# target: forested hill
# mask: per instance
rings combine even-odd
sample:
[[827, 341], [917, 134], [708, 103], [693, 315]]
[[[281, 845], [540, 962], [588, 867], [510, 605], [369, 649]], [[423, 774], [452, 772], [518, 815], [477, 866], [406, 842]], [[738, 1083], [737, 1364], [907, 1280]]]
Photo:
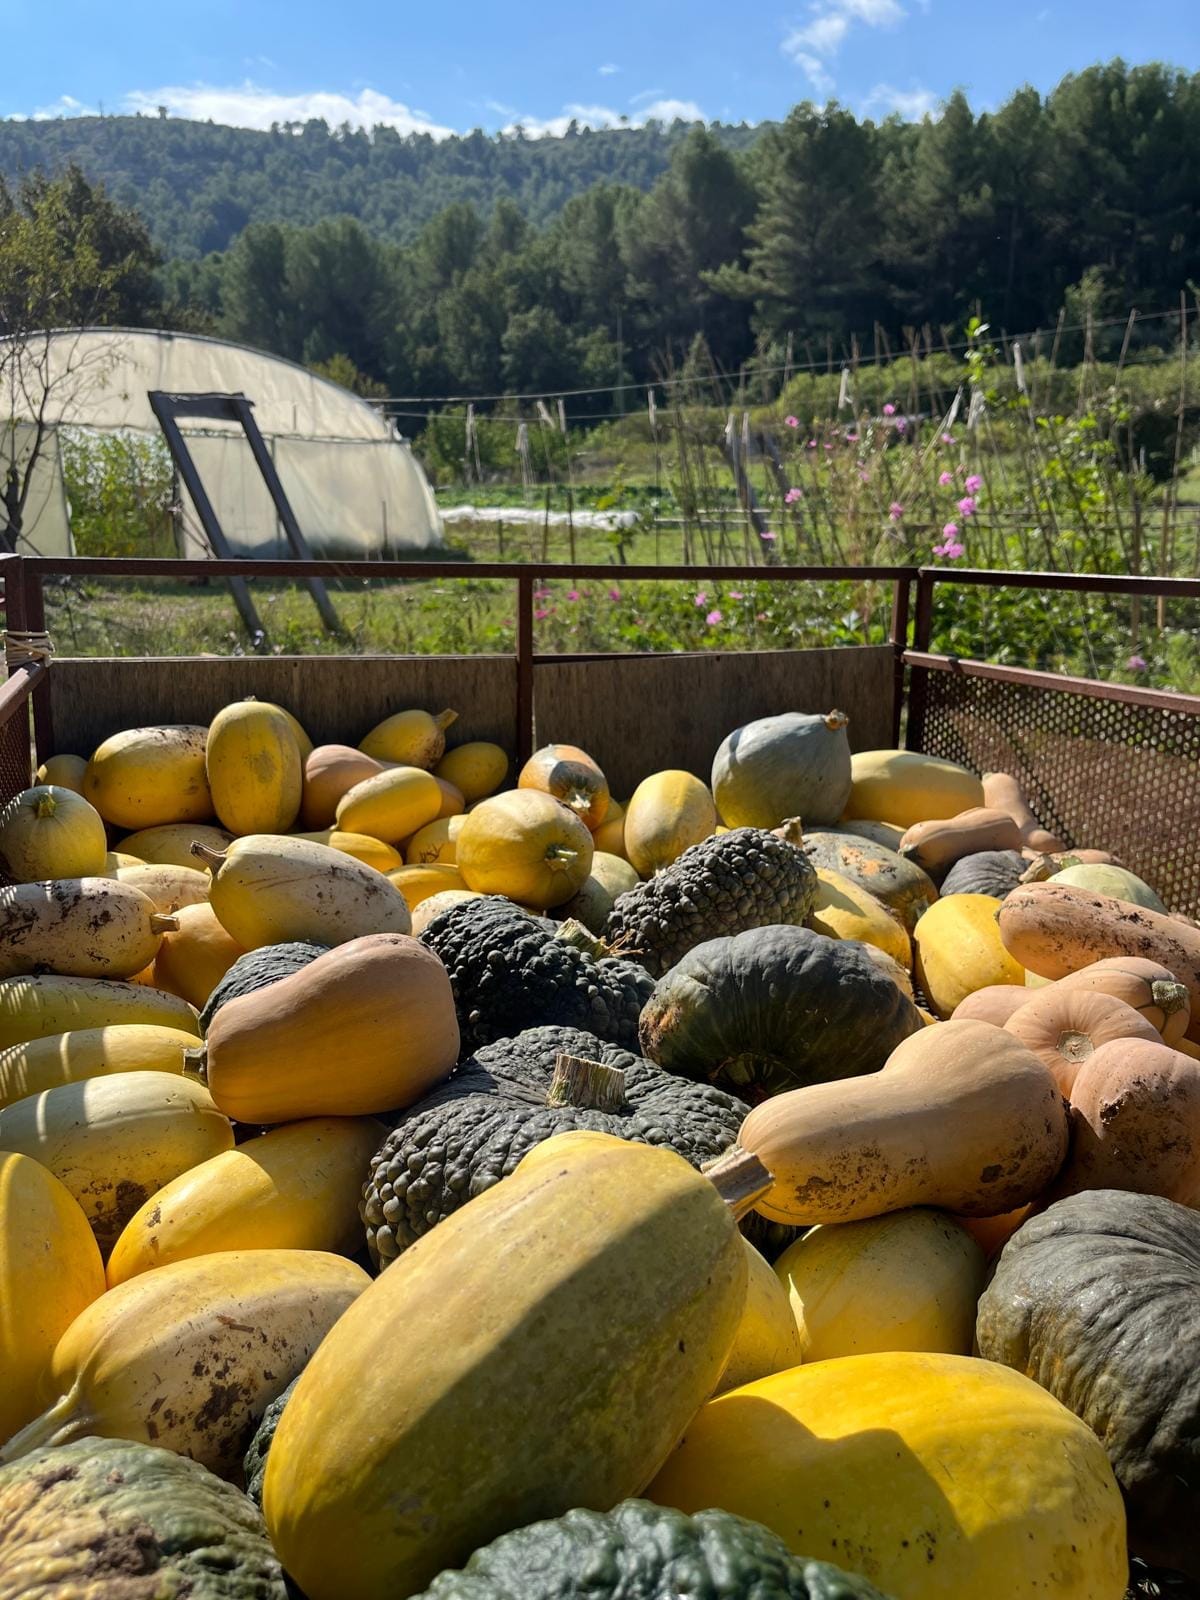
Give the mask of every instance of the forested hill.
[[[388, 126], [371, 130], [331, 129], [321, 120], [282, 126], [267, 132], [150, 116], [109, 116], [31, 121], [0, 121], [0, 175], [12, 181], [34, 171], [55, 172], [74, 162], [93, 181], [102, 180], [115, 200], [139, 210], [164, 254], [187, 258], [225, 249], [247, 223], [271, 221], [306, 226], [333, 215], [352, 215], [378, 237], [398, 243], [410, 242], [425, 223], [452, 204], [466, 201], [488, 216], [500, 199], [512, 199], [531, 223], [542, 224], [558, 214], [570, 198], [604, 181], [647, 191], [668, 166], [673, 151], [688, 134], [686, 123], [598, 130], [572, 129], [562, 138], [497, 137], [478, 132], [438, 141], [427, 135], [401, 136]], [[761, 128], [711, 125], [716, 142], [731, 150], [744, 150], [756, 140]]]

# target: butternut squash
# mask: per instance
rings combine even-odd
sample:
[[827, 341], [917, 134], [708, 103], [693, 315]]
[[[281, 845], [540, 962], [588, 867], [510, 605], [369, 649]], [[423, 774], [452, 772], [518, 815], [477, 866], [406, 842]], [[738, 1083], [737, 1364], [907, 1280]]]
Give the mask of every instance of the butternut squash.
[[951, 818], [921, 822], [909, 827], [902, 838], [898, 853], [917, 864], [939, 884], [953, 865], [965, 856], [984, 851], [1020, 850], [1022, 842], [1020, 831], [1008, 812], [982, 807], [966, 810]]
[[955, 1217], [956, 1221], [967, 1231], [980, 1247], [989, 1263], [999, 1254], [1003, 1247], [1035, 1209], [1031, 1203], [994, 1217]]
[[200, 1028], [195, 1010], [181, 998], [161, 991], [120, 982], [39, 973], [0, 980], [0, 1049], [72, 1030], [123, 1024], [150, 1024], [180, 1030], [199, 1036]]
[[162, 825], [205, 821], [213, 815], [213, 803], [206, 773], [205, 751], [208, 729], [191, 725], [170, 725], [128, 730], [115, 734], [101, 743], [91, 757], [83, 783], [83, 795], [108, 823], [123, 830], [142, 830]]
[[505, 895], [520, 904], [543, 910], [565, 904], [579, 889], [590, 872], [594, 849], [591, 833], [573, 812], [549, 795], [532, 790], [516, 790], [487, 799], [468, 814], [457, 836], [456, 865], [467, 888], [480, 892]]
[[909, 936], [899, 916], [854, 881], [831, 869], [818, 868], [816, 896], [808, 925], [826, 937], [854, 940], [874, 946], [883, 951], [906, 970], [912, 966], [912, 948]]
[[851, 761], [852, 789], [844, 815], [849, 820], [884, 822], [906, 829], [919, 822], [953, 816], [965, 810], [985, 805], [981, 780], [958, 764], [906, 750], [878, 750], [854, 753]]
[[195, 853], [215, 870], [209, 900], [224, 929], [245, 951], [280, 942], [303, 941], [333, 946], [374, 932], [408, 933], [412, 922], [404, 898], [384, 875], [338, 851], [309, 841], [252, 834], [236, 841], [224, 855], [197, 846]]
[[461, 813], [453, 816], [436, 819], [418, 830], [406, 843], [404, 855], [405, 863], [410, 866], [429, 865], [436, 864], [450, 866], [456, 865], [456, 840], [465, 819]]
[[959, 1355], [887, 1352], [805, 1364], [712, 1400], [697, 1413], [678, 1448], [646, 1492], [648, 1499], [691, 1514], [715, 1506], [771, 1527], [798, 1555], [849, 1566], [895, 1600], [1089, 1600], [1122, 1600], [1128, 1576], [1124, 1506], [1103, 1446], [1089, 1427], [1033, 1380], [1000, 1365]]
[[984, 773], [982, 781], [985, 806], [1008, 813], [1020, 831], [1022, 847], [1040, 854], [1048, 854], [1065, 851], [1068, 847], [1062, 839], [1043, 828], [1029, 806], [1017, 780], [1004, 773]]
[[465, 890], [467, 885], [455, 866], [434, 863], [429, 865], [404, 866], [387, 874], [389, 880], [403, 895], [411, 914], [425, 900], [437, 894], [452, 890]]
[[176, 916], [177, 928], [165, 935], [154, 962], [150, 981], [156, 987], [179, 996], [198, 1009], [203, 1007], [209, 996], [234, 963], [246, 951], [228, 933], [218, 918], [211, 904], [206, 901], [182, 908]]
[[148, 1197], [181, 1172], [234, 1145], [229, 1119], [219, 1113], [206, 1089], [190, 1079], [158, 1071], [134, 1071], [69, 1083], [27, 1097], [0, 1110], [0, 1148], [33, 1156], [63, 1182], [83, 1208], [103, 1254], [107, 1254], [127, 1222]]
[[428, 771], [436, 766], [444, 754], [446, 730], [458, 719], [457, 711], [445, 710], [434, 716], [423, 710], [408, 710], [391, 715], [373, 728], [361, 741], [360, 748], [364, 753], [382, 763], [415, 767]]
[[130, 854], [145, 864], [158, 864], [209, 870], [191, 854], [191, 847], [195, 842], [215, 851], [224, 851], [232, 842], [232, 835], [223, 829], [208, 826], [186, 825], [172, 825], [152, 828], [128, 836], [119, 842], [119, 850]]
[[222, 825], [236, 836], [288, 832], [298, 817], [302, 791], [303, 767], [299, 746], [286, 714], [278, 707], [251, 699], [225, 706], [211, 722], [206, 747], [206, 769], [214, 810]]
[[795, 1225], [860, 1220], [915, 1206], [933, 1206], [967, 1215], [997, 1215], [1036, 1197], [1056, 1175], [1067, 1152], [1067, 1123], [1063, 1102], [1049, 1069], [1011, 1035], [984, 1022], [947, 1022], [912, 1035], [895, 1050], [880, 1073], [787, 1091], [756, 1106], [744, 1123], [738, 1139], [774, 1176], [774, 1185], [756, 1208], [771, 1221]]
[[976, 1303], [984, 1285], [984, 1253], [958, 1222], [935, 1210], [921, 1208], [896, 1211], [884, 1217], [816, 1227], [785, 1249], [774, 1268], [787, 1294], [806, 1362], [882, 1351], [905, 1350], [970, 1355], [973, 1343]]
[[748, 1269], [746, 1298], [731, 1352], [714, 1393], [719, 1394], [799, 1364], [804, 1357], [800, 1334], [784, 1287], [768, 1262], [747, 1240], [743, 1239]]
[[295, 973], [259, 991], [231, 1000], [217, 1011], [207, 1033], [207, 1080], [216, 1105], [230, 1117], [245, 1123], [279, 1123], [312, 1116], [350, 1116], [398, 1109], [413, 1103], [450, 1074], [458, 1058], [460, 1039], [453, 994], [445, 968], [431, 952], [408, 936], [383, 934], [345, 942]]
[[570, 808], [591, 831], [597, 828], [606, 816], [610, 797], [607, 780], [595, 761], [579, 747], [565, 744], [553, 744], [536, 751], [518, 775], [518, 788], [535, 790], [549, 794]]
[[[247, 1436], [272, 1399], [298, 1374], [328, 1331], [371, 1281], [362, 1269], [340, 1257], [307, 1250], [254, 1250], [217, 1253], [173, 1263], [112, 1288], [78, 1315], [54, 1349], [46, 1385], [53, 1402], [0, 1451], [0, 1463], [15, 1460], [33, 1450], [91, 1437], [125, 1438], [174, 1450], [229, 1478], [239, 1474]], [[213, 1571], [230, 1569], [214, 1557]]]
[[1152, 1024], [1120, 999], [1088, 990], [1064, 989], [1052, 986], [1028, 999], [1005, 1024], [1006, 1030], [1030, 1049], [1049, 1068], [1064, 1098], [1071, 1098], [1072, 1086], [1082, 1065], [1100, 1048], [1113, 1041], [1138, 1039], [1158, 1044], [1162, 1039]]
[[336, 817], [338, 830], [368, 835], [393, 845], [406, 839], [435, 818], [441, 809], [442, 792], [431, 774], [415, 766], [396, 766], [363, 781], [347, 792], [338, 803]]
[[0, 810], [0, 870], [16, 883], [101, 875], [106, 867], [107, 841], [103, 818], [88, 801], [70, 790], [47, 784], [21, 791]]
[[509, 760], [504, 750], [496, 744], [483, 741], [473, 741], [447, 751], [434, 768], [435, 775], [456, 787], [464, 797], [464, 802], [468, 805], [497, 793], [508, 774]]
[[690, 772], [670, 770], [653, 774], [638, 785], [625, 812], [623, 837], [626, 856], [643, 878], [649, 878], [670, 865], [689, 847], [711, 836], [716, 828], [718, 819], [714, 800], [708, 786]]
[[947, 1019], [967, 996], [979, 990], [999, 985], [1016, 986], [1024, 982], [1024, 970], [1004, 946], [995, 917], [1002, 902], [988, 895], [955, 894], [939, 898], [918, 920], [913, 935], [916, 978], [937, 1016]]
[[163, 933], [175, 927], [175, 919], [158, 914], [151, 899], [132, 886], [104, 877], [84, 877], [0, 888], [0, 978], [46, 970], [68, 976], [125, 978], [139, 972], [155, 958]]
[[383, 771], [383, 765], [361, 751], [345, 745], [330, 744], [315, 747], [304, 763], [300, 820], [305, 829], [316, 830], [332, 827], [338, 802], [355, 785]]
[[152, 901], [156, 910], [162, 915], [173, 915], [184, 907], [199, 904], [207, 900], [209, 889], [209, 875], [194, 868], [147, 863], [141, 863], [130, 866], [119, 866], [116, 871], [117, 880], [138, 889]]
[[1087, 990], [1109, 995], [1130, 1005], [1157, 1029], [1166, 1043], [1177, 1047], [1185, 1034], [1190, 1018], [1188, 989], [1176, 980], [1171, 972], [1159, 963], [1135, 957], [1114, 957], [1093, 962], [1057, 981], [1059, 988]]
[[1185, 1206], [1200, 1204], [1200, 1062], [1158, 1041], [1125, 1038], [1104, 1043], [1082, 1064], [1071, 1088], [1071, 1154], [1051, 1193], [1054, 1199], [1086, 1189], [1110, 1189], [1160, 1195]]
[[365, 1173], [387, 1130], [371, 1118], [310, 1118], [279, 1127], [208, 1159], [172, 1180], [150, 1198], [126, 1224], [107, 1262], [107, 1282], [110, 1287], [172, 1262], [232, 1250], [299, 1249], [355, 1256], [362, 1248], [362, 1228], [358, 1207]]
[[436, 821], [465, 814], [466, 804], [464, 795], [454, 784], [434, 774], [435, 779], [442, 794], [442, 803]]
[[[676, 1153], [591, 1133], [561, 1135], [538, 1145], [512, 1175], [469, 1202], [393, 1263], [338, 1323], [297, 1382], [274, 1437], [264, 1484], [264, 1514], [279, 1560], [310, 1600], [375, 1600], [382, 1595], [411, 1595], [502, 1531], [585, 1505], [610, 1506], [639, 1491], [667, 1456], [698, 1405], [713, 1390], [728, 1359], [746, 1294], [747, 1257], [734, 1221], [714, 1186]], [[396, 1329], [404, 1328], [404, 1359], [394, 1360]], [[595, 1337], [600, 1306], [604, 1335]]]
[[1027, 986], [1012, 983], [991, 985], [975, 991], [965, 997], [955, 1008], [952, 1014], [952, 1020], [970, 1020], [987, 1022], [1003, 1028], [1013, 1014], [1031, 999], [1031, 989]]
[[82, 795], [88, 764], [85, 757], [65, 753], [52, 756], [39, 765], [35, 774], [37, 785], [56, 785]]
[[127, 1071], [184, 1072], [185, 1052], [197, 1046], [196, 1034], [179, 1028], [133, 1023], [78, 1029], [0, 1048], [0, 1109], [19, 1100], [65, 1084]]
[[342, 852], [385, 874], [403, 866], [403, 856], [395, 848], [370, 835], [331, 828], [309, 833], [293, 833], [289, 837], [305, 839]]
[[1172, 973], [1188, 989], [1191, 1015], [1187, 1034], [1194, 1038], [1200, 1018], [1200, 932], [1179, 920], [1105, 896], [1049, 881], [1020, 887], [1004, 900], [997, 920], [1004, 945], [1017, 962], [1049, 979], [1061, 979], [1096, 961], [1118, 957], [1134, 957], [1155, 962]]

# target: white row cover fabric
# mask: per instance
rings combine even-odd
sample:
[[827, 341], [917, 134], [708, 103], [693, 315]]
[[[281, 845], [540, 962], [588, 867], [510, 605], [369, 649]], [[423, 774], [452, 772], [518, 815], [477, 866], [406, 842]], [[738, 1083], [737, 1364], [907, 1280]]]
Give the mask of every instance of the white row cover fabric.
[[[92, 329], [57, 333], [32, 343], [27, 355], [0, 341], [0, 423], [28, 421], [48, 390], [46, 421], [73, 429], [128, 431], [162, 437], [147, 392], [244, 394], [252, 401], [255, 421], [267, 442], [303, 535], [315, 554], [363, 558], [443, 546], [442, 521], [424, 472], [390, 422], [362, 399], [290, 362], [251, 349], [207, 337], [146, 330]], [[179, 425], [230, 545], [238, 555], [292, 554], [238, 424], [181, 418]], [[45, 554], [68, 553], [71, 542], [57, 446], [46, 454], [47, 487], [38, 512], [31, 492], [21, 545]], [[209, 555], [194, 508], [189, 504], [181, 555]], [[0, 427], [0, 485], [11, 454], [13, 430]]]
[[[56, 429], [44, 439], [35, 461], [23, 517], [23, 534], [19, 546], [20, 553], [57, 557], [73, 554], [68, 507], [63, 478], [61, 455]], [[15, 461], [23, 482], [37, 429], [31, 422], [0, 423], [0, 494], [3, 490], [8, 467]], [[0, 509], [0, 528], [4, 527], [6, 518]]]

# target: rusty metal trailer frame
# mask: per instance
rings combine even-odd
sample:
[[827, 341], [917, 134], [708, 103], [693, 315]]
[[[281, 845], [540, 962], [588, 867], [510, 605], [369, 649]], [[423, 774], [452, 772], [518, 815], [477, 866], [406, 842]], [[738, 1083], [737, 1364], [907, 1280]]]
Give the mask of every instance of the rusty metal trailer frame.
[[[794, 708], [820, 684], [833, 704], [844, 681], [867, 698], [874, 744], [898, 744], [903, 726], [907, 748], [958, 760], [978, 770], [1000, 767], [1019, 778], [1040, 821], [1072, 842], [1108, 847], [1158, 887], [1173, 908], [1200, 917], [1200, 697], [938, 655], [931, 651], [935, 595], [943, 585], [1200, 600], [1200, 580], [905, 567], [623, 566], [621, 581], [844, 582], [892, 587], [890, 634], [887, 646], [739, 654], [543, 654], [535, 649], [534, 589], [544, 580], [611, 581], [618, 571], [609, 565], [367, 561], [62, 559], [2, 555], [0, 566], [11, 641], [9, 679], [0, 689], [0, 799], [28, 783], [32, 766], [27, 706], [32, 702], [33, 748], [40, 760], [57, 749], [53, 686], [92, 671], [87, 662], [31, 660], [21, 644], [45, 629], [43, 583], [64, 576], [116, 578], [424, 581], [506, 580], [515, 586], [515, 651], [493, 658], [503, 695], [510, 695], [511, 752], [523, 762], [540, 734], [552, 739], [579, 736], [582, 728], [559, 726], [593, 679], [602, 698], [585, 703], [606, 714], [616, 699], [661, 695], [699, 702], [724, 686], [733, 727], [744, 700], [747, 717], [767, 713], [750, 705], [756, 691], [773, 696], [770, 709]], [[362, 659], [357, 683], [411, 669], [413, 681], [439, 667], [460, 672], [482, 658], [440, 656]], [[672, 726], [681, 708], [673, 702], [625, 708], [655, 723], [657, 765], [697, 765], [698, 756], [673, 755]], [[347, 668], [347, 657], [284, 658], [312, 684]], [[214, 666], [231, 671], [227, 658], [154, 663], [155, 674], [181, 667], [198, 678]], [[273, 671], [268, 660], [246, 657], [246, 673]], [[699, 729], [691, 749], [705, 748]]]

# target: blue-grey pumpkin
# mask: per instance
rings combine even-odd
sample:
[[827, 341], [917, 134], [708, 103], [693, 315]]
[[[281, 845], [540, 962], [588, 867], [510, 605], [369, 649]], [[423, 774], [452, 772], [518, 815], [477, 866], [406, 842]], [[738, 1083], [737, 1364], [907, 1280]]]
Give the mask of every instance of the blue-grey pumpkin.
[[848, 802], [851, 784], [851, 759], [847, 733], [848, 717], [836, 710], [823, 715], [788, 713], [754, 721], [732, 732], [719, 747], [712, 769], [712, 789], [721, 818], [731, 828], [748, 826], [772, 829], [793, 816], [814, 827], [836, 823]]

